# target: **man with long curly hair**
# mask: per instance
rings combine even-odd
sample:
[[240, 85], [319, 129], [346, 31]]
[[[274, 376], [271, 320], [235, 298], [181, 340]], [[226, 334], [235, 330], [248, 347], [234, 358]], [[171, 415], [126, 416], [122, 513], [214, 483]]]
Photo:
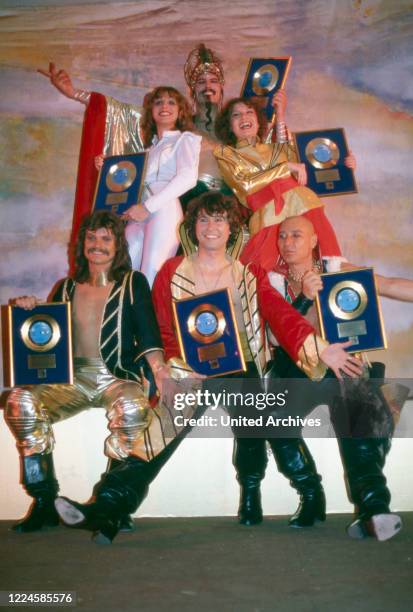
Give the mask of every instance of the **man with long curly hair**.
[[[106, 410], [110, 433], [105, 443], [105, 451], [115, 471], [130, 456], [134, 456], [142, 434], [147, 429], [153, 413], [142, 385], [141, 367], [148, 363], [159, 388], [168, 371], [163, 360], [162, 344], [147, 281], [141, 273], [132, 271], [123, 223], [114, 213], [96, 212], [85, 217], [80, 227], [75, 253], [75, 271], [73, 275], [58, 282], [51, 296], [53, 302], [70, 301], [72, 306], [74, 373], [74, 385], [40, 385], [14, 388], [9, 396], [4, 416], [15, 438], [21, 461], [22, 484], [34, 501], [25, 519], [12, 528], [18, 532], [32, 532], [47, 526], [57, 525], [58, 519], [54, 504], [58, 489], [53, 463], [54, 439], [52, 425], [90, 407], [101, 407]], [[39, 301], [35, 296], [24, 296], [16, 299], [17, 305], [30, 311]]]

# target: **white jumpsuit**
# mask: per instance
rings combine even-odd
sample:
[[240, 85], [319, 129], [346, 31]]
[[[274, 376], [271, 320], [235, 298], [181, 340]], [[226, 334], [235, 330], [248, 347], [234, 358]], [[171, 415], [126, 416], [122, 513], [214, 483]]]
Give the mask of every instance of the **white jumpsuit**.
[[129, 222], [126, 229], [126, 234], [133, 268], [141, 271], [147, 278], [151, 287], [158, 271], [164, 262], [175, 255], [179, 244], [178, 227], [183, 218], [179, 196], [195, 186], [197, 181], [201, 136], [189, 132], [171, 131], [166, 131], [160, 140], [155, 136], [149, 153], [145, 178], [145, 187], [142, 201], [150, 214], [145, 222]]

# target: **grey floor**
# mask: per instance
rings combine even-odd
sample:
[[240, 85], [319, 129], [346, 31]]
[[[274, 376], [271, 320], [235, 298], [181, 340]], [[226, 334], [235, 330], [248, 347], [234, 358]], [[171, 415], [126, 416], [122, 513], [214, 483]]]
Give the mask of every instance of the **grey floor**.
[[[372, 539], [361, 541], [350, 540], [343, 530], [350, 517], [346, 515], [329, 515], [326, 523], [309, 529], [297, 530], [286, 527], [286, 517], [267, 517], [263, 525], [248, 528], [239, 526], [233, 517], [199, 518], [138, 519], [135, 533], [119, 535], [112, 546], [100, 547], [91, 542], [88, 532], [60, 527], [37, 533], [21, 535], [9, 531], [10, 522], [0, 521], [0, 590], [49, 591], [76, 591], [78, 610], [198, 612], [209, 611], [263, 612], [270, 611], [364, 611], [413, 611], [413, 513], [403, 513], [404, 530], [390, 541], [380, 543]], [[30, 609], [65, 609], [39, 606]]]

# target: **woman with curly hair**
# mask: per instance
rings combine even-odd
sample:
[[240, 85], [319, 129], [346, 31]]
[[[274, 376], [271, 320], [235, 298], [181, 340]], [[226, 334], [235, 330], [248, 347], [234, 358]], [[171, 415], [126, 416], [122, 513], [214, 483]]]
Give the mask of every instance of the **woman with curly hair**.
[[[307, 180], [305, 166], [297, 161], [294, 149], [289, 141], [268, 144], [262, 141], [266, 128], [263, 112], [253, 100], [242, 98], [234, 98], [227, 103], [216, 121], [216, 135], [224, 144], [217, 147], [214, 152], [223, 178], [233, 191], [243, 206], [249, 209], [251, 215], [249, 221], [250, 238], [241, 255], [241, 261], [245, 264], [252, 261], [258, 263], [266, 270], [272, 270], [277, 260], [277, 238], [279, 225], [285, 218], [303, 214], [312, 222], [319, 237], [319, 244], [324, 258], [342, 256], [333, 228], [324, 213], [323, 204], [316, 194], [305, 186]], [[355, 161], [351, 154], [346, 160], [347, 165], [354, 167]]]
[[201, 137], [192, 133], [192, 122], [190, 108], [185, 98], [175, 88], [162, 86], [155, 89], [144, 97], [142, 128], [145, 147], [149, 147], [145, 184], [142, 201], [130, 207], [123, 216], [128, 222], [126, 233], [133, 268], [141, 270], [146, 276], [151, 286], [157, 272], [165, 260], [175, 255], [179, 244], [178, 227], [183, 218], [179, 196], [195, 186], [197, 179]]
[[[179, 244], [178, 229], [183, 217], [179, 196], [195, 186], [197, 179], [201, 137], [192, 133], [193, 126], [190, 107], [185, 97], [172, 86], [160, 86], [149, 92], [144, 98], [141, 128], [141, 135], [148, 155], [142, 200], [125, 211], [122, 218], [127, 221], [126, 234], [133, 268], [143, 272], [151, 286], [157, 272], [165, 261], [175, 255]], [[95, 163], [98, 168], [103, 164], [103, 156], [98, 156]]]

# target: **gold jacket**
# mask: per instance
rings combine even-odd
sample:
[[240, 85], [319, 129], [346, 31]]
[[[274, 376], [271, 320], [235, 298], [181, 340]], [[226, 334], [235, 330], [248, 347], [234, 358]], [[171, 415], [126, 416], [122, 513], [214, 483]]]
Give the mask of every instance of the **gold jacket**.
[[[222, 177], [234, 193], [243, 206], [248, 208], [247, 197], [258, 192], [263, 188], [274, 181], [291, 177], [291, 173], [288, 167], [288, 161], [297, 162], [295, 151], [291, 143], [277, 143], [267, 144], [259, 142], [255, 145], [251, 145], [244, 139], [234, 147], [223, 145], [218, 146], [214, 151]], [[280, 213], [276, 214], [274, 200], [269, 201], [261, 208], [253, 213], [249, 222], [249, 231], [252, 236], [265, 227], [280, 223], [288, 217], [302, 214], [311, 209], [323, 206], [323, 204], [314, 192], [306, 187], [298, 185], [282, 194], [284, 205]]]

